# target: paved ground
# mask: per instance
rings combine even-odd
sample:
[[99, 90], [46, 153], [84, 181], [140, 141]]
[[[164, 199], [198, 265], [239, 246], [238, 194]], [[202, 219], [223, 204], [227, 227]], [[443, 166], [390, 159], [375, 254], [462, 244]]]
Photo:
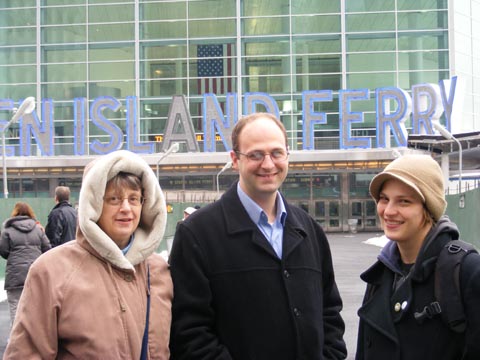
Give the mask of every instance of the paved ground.
[[[358, 322], [358, 318], [356, 313], [361, 303], [365, 286], [363, 282], [359, 279], [359, 274], [375, 261], [376, 257], [380, 250], [377, 246], [364, 244], [365, 240], [380, 236], [382, 234], [376, 233], [363, 233], [351, 234], [347, 233], [333, 234], [328, 234], [336, 273], [336, 278], [344, 303], [344, 309], [342, 314], [346, 324], [346, 328], [345, 339], [349, 353], [348, 360], [354, 360]], [[8, 305], [5, 300], [0, 303], [0, 358], [3, 358], [3, 354], [9, 334], [9, 321]]]

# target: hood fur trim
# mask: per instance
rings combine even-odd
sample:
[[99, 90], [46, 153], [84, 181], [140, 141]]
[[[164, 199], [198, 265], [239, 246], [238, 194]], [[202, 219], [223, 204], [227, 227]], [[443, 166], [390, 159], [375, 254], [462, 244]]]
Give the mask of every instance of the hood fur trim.
[[[156, 177], [151, 168], [139, 155], [125, 150], [119, 150], [96, 159], [86, 166], [79, 197], [78, 220], [79, 227], [77, 231], [81, 232], [92, 247], [106, 260], [118, 268], [133, 270], [135, 265], [143, 261], [157, 249], [165, 233], [167, 212], [164, 196]], [[102, 212], [104, 196], [107, 182], [120, 172], [128, 172], [140, 177], [144, 191], [145, 201], [142, 208], [141, 218], [138, 227], [134, 233], [135, 238], [131, 247], [125, 257], [114, 241], [96, 224]]]

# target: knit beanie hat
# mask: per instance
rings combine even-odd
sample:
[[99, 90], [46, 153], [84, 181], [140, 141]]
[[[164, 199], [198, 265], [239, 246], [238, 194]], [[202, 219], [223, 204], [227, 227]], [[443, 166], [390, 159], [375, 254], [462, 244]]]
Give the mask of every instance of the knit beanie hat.
[[443, 215], [447, 204], [445, 199], [443, 175], [442, 171], [438, 163], [430, 155], [403, 155], [393, 161], [380, 173], [373, 178], [370, 184], [370, 194], [378, 203], [381, 189], [385, 181], [391, 179], [395, 179], [399, 180], [414, 190], [422, 199], [427, 209], [436, 222]]

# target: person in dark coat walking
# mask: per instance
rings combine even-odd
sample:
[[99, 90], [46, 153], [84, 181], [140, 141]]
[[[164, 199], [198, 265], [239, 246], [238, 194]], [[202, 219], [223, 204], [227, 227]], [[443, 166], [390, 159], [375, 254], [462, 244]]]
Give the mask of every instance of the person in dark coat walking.
[[76, 235], [77, 219], [77, 210], [69, 203], [70, 193], [70, 189], [66, 186], [57, 186], [55, 190], [55, 200], [56, 204], [48, 216], [47, 224], [45, 230], [46, 234], [49, 239], [52, 246], [53, 247], [57, 246], [74, 239]]
[[[404, 155], [391, 163], [379, 174], [373, 178], [370, 184], [370, 192], [377, 204], [377, 211], [386, 236], [389, 240], [382, 250], [376, 263], [360, 276], [368, 284], [363, 302], [358, 312], [360, 319], [356, 360], [467, 360], [480, 359], [480, 254], [470, 253], [464, 257], [460, 267], [459, 281], [466, 320], [466, 331], [459, 332], [448, 325], [439, 309], [445, 313], [446, 306], [431, 306], [440, 300], [436, 297], [435, 284], [437, 258], [448, 242], [459, 238], [458, 228], [444, 213], [446, 206], [442, 171], [437, 162], [429, 155]], [[452, 306], [451, 301], [444, 301], [445, 305]], [[453, 279], [449, 285], [455, 286]]]
[[240, 360], [345, 359], [347, 350], [343, 339], [345, 326], [341, 315], [342, 301], [335, 282], [330, 249], [325, 234], [319, 224], [303, 210], [287, 203], [278, 190], [288, 173], [288, 152], [286, 131], [282, 123], [272, 114], [256, 113], [240, 119], [232, 133], [232, 150], [230, 154], [234, 168], [239, 172], [240, 178], [218, 201], [200, 208], [177, 226], [170, 258], [171, 271], [174, 284], [174, 297], [172, 311], [172, 328], [170, 340], [171, 359], [235, 359]]
[[35, 217], [33, 209], [27, 203], [19, 202], [15, 204], [10, 218], [5, 221], [2, 227], [0, 239], [0, 255], [7, 260], [4, 289], [6, 289], [11, 321], [12, 325], [16, 312], [17, 305], [23, 290], [25, 280], [29, 269], [32, 263], [43, 253], [51, 248], [49, 241]]

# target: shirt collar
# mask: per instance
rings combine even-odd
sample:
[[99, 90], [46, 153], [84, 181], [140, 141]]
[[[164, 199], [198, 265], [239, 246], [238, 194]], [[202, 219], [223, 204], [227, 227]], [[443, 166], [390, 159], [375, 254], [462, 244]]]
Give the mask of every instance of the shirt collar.
[[121, 249], [123, 253], [123, 255], [126, 255], [129, 250], [131, 247], [133, 243], [134, 239], [134, 234], [132, 234], [130, 238], [129, 242], [125, 248]]
[[[256, 224], [260, 223], [262, 213], [265, 213], [261, 207], [254, 201], [243, 191], [238, 182], [237, 187], [237, 192], [240, 200], [252, 221]], [[276, 201], [277, 205], [277, 210], [276, 219], [281, 222], [282, 226], [285, 226], [285, 223], [287, 214], [285, 205], [282, 198], [277, 191]]]

